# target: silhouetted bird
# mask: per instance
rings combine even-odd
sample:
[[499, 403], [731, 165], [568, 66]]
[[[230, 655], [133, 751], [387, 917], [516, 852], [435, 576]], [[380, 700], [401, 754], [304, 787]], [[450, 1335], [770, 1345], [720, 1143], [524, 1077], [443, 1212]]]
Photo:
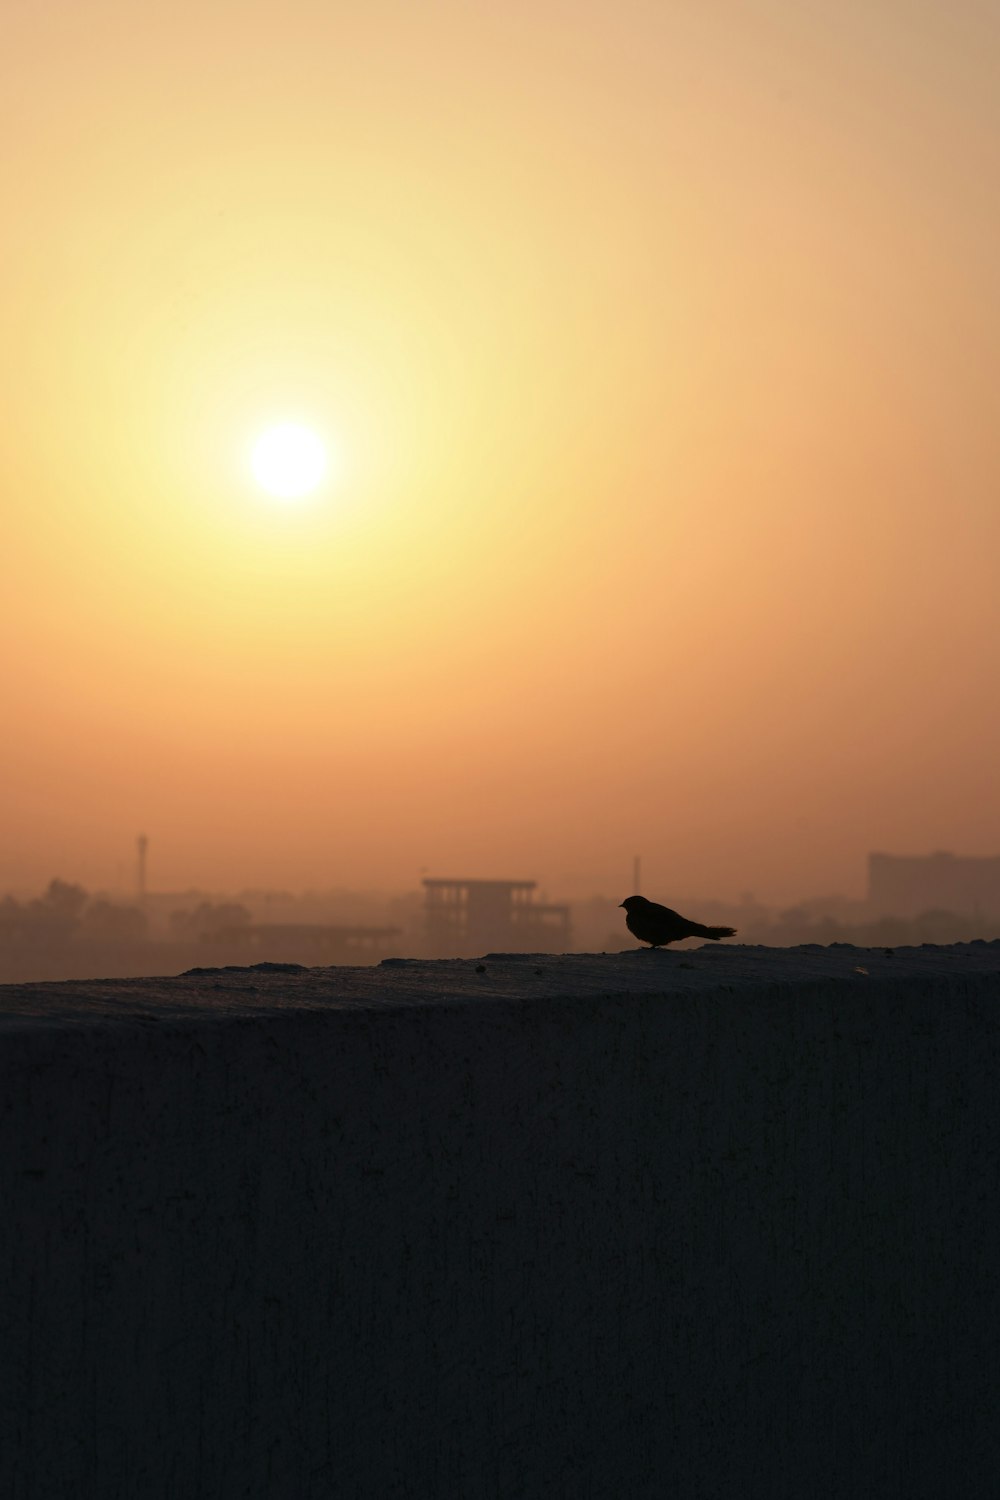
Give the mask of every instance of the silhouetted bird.
[[735, 935], [735, 929], [724, 926], [706, 926], [685, 918], [674, 910], [650, 901], [638, 894], [625, 899], [620, 906], [626, 910], [626, 926], [635, 936], [655, 948], [691, 937], [699, 937], [715, 940]]

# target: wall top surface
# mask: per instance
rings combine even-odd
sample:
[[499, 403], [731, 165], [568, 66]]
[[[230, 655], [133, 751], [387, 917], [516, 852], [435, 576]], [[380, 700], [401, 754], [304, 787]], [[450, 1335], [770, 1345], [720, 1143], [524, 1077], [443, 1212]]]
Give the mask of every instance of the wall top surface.
[[849, 987], [857, 995], [885, 980], [905, 983], [993, 975], [1000, 984], [1000, 941], [914, 948], [866, 949], [844, 944], [776, 949], [759, 946], [713, 945], [681, 951], [634, 949], [615, 954], [495, 954], [476, 960], [387, 960], [377, 966], [308, 968], [263, 964], [246, 967], [196, 970], [175, 977], [73, 981], [0, 986], [0, 1031], [93, 1024], [211, 1021], [307, 1011], [364, 1011], [448, 1005], [661, 995], [666, 999], [725, 993], [729, 995], [829, 985]]

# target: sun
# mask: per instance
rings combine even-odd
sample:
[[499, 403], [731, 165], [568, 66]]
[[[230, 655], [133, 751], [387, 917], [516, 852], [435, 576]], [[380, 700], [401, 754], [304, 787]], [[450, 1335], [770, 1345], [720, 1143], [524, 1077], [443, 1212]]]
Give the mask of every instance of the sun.
[[285, 422], [268, 427], [258, 436], [252, 447], [250, 463], [255, 479], [268, 494], [281, 499], [297, 498], [313, 491], [320, 483], [327, 472], [328, 458], [326, 446], [316, 432], [309, 427], [295, 422]]

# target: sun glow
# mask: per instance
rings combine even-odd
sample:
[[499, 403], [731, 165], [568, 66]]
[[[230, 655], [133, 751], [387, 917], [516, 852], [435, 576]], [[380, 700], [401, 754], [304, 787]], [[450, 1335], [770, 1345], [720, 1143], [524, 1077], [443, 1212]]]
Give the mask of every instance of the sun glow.
[[256, 440], [251, 451], [251, 466], [255, 479], [268, 494], [281, 499], [297, 498], [313, 491], [323, 479], [328, 469], [328, 456], [325, 444], [312, 428], [293, 422], [285, 422], [267, 428]]

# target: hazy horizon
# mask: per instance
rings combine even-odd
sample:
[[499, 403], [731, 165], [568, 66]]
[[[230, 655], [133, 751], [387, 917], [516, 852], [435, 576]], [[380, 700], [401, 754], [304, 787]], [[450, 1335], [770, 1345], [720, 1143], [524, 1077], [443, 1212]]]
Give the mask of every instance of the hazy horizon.
[[[630, 861], [625, 875], [603, 886], [583, 872], [565, 872], [561, 878], [548, 880], [526, 869], [420, 869], [409, 882], [357, 884], [334, 882], [305, 885], [280, 885], [274, 882], [220, 883], [213, 886], [182, 878], [170, 884], [156, 878], [156, 868], [147, 866], [145, 892], [140, 891], [136, 861], [117, 860], [113, 877], [102, 882], [75, 871], [52, 870], [41, 881], [0, 886], [0, 896], [27, 902], [42, 897], [52, 882], [82, 887], [90, 897], [104, 897], [127, 904], [184, 896], [232, 899], [255, 897], [287, 900], [293, 903], [315, 901], [336, 905], [338, 900], [389, 901], [423, 896], [423, 878], [480, 881], [534, 880], [533, 901], [566, 900], [578, 905], [592, 900], [617, 902], [619, 896], [633, 891], [635, 884]], [[676, 883], [667, 889], [654, 871], [648, 875], [642, 866], [639, 885], [648, 895], [685, 901], [701, 900], [734, 907], [747, 904], [773, 908], [843, 902], [864, 905], [868, 898], [868, 872], [865, 860], [850, 887], [836, 888], [831, 883], [770, 895], [749, 888], [737, 891], [686, 888]], [[938, 854], [954, 855], [955, 851], [901, 851], [903, 859], [913, 855], [918, 863]], [[965, 857], [960, 853], [956, 855], [961, 864]], [[985, 856], [990, 863], [1000, 858]]]
[[[9, 210], [0, 301], [4, 529], [0, 563], [4, 732], [0, 746], [0, 889], [37, 890], [55, 875], [96, 888], [130, 885], [136, 834], [149, 834], [152, 888], [414, 889], [423, 874], [533, 878], [554, 895], [626, 891], [639, 852], [646, 892], [785, 901], [804, 894], [863, 893], [867, 852], [998, 854], [1000, 435], [994, 409], [1000, 362], [1000, 91], [995, 87], [1000, 11], [973, 3], [695, 4], [441, 3], [128, 5], [122, 0], [34, 0], [9, 7], [1, 67], [0, 181]], [[329, 476], [302, 500], [264, 494], [249, 468], [255, 437], [294, 417], [329, 447]]]

